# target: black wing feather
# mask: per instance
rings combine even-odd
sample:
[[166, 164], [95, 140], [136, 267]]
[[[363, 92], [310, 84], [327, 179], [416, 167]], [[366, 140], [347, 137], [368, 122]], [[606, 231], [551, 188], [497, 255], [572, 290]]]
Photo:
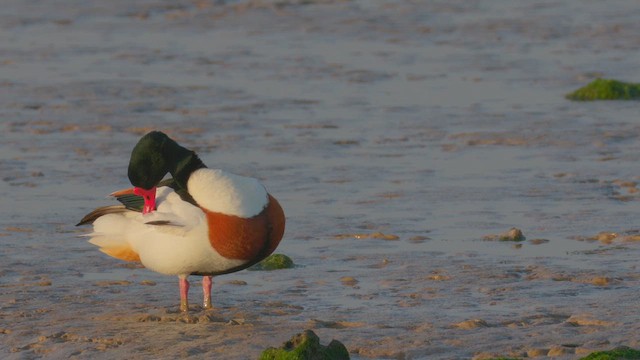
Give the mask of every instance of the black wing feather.
[[[142, 211], [144, 204], [144, 200], [142, 196], [131, 194], [121, 195], [115, 198], [124, 205], [127, 209], [140, 212]], [[180, 196], [182, 200], [190, 203], [198, 207], [197, 203], [186, 190], [179, 187], [175, 181], [171, 178], [162, 181], [156, 186], [160, 187], [163, 186], [167, 186], [171, 188]]]
[[[122, 205], [114, 205], [101, 207], [94, 210], [82, 218], [82, 220], [75, 226], [78, 226], [92, 223], [101, 216], [114, 213], [122, 213], [128, 211], [142, 212], [144, 201], [143, 197], [135, 194], [128, 194], [115, 197]], [[172, 188], [180, 196], [182, 200], [197, 206], [199, 205], [197, 203], [185, 189], [180, 188], [174, 180], [172, 178], [161, 181], [157, 186], [167, 186]], [[161, 221], [151, 222], [147, 224], [156, 225], [174, 225], [172, 223]]]
[[122, 205], [111, 205], [109, 206], [99, 207], [83, 217], [79, 223], [75, 225], [78, 226], [93, 223], [96, 219], [106, 214], [123, 213], [131, 210]]

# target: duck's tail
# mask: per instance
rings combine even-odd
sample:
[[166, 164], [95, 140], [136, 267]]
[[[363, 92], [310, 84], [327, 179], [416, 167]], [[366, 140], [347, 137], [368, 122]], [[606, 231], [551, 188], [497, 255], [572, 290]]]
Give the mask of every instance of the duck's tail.
[[102, 252], [108, 255], [121, 260], [140, 262], [139, 254], [135, 251], [127, 240], [126, 231], [128, 230], [126, 214], [122, 215], [127, 212], [135, 213], [123, 206], [119, 205], [117, 206], [109, 206], [96, 209], [81, 220], [80, 224], [89, 223], [93, 223], [94, 228], [94, 232], [86, 235], [91, 237], [89, 243], [98, 246]]

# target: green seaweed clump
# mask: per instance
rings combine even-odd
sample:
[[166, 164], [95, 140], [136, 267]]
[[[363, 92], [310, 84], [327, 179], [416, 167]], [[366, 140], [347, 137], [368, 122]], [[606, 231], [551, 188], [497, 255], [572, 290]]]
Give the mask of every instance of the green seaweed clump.
[[349, 360], [350, 358], [348, 351], [342, 343], [334, 339], [326, 346], [321, 345], [319, 338], [312, 330], [306, 330], [305, 331], [292, 337], [289, 341], [285, 342], [281, 348], [270, 348], [265, 350], [260, 356], [260, 360]]
[[581, 101], [610, 100], [633, 100], [640, 99], [640, 84], [627, 83], [616, 80], [598, 78], [587, 85], [565, 96], [568, 100]]
[[602, 351], [594, 352], [585, 357], [584, 357], [579, 360], [607, 360], [636, 359], [640, 359], [640, 351], [626, 346], [622, 346], [608, 351]]
[[293, 268], [294, 264], [293, 260], [289, 257], [283, 254], [273, 254], [263, 260], [250, 268], [250, 270], [267, 271]]

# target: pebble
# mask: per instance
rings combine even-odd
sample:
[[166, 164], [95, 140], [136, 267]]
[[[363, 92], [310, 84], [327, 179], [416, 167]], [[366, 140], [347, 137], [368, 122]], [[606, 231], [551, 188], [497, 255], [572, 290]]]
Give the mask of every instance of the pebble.
[[454, 327], [466, 330], [474, 329], [484, 327], [489, 327], [489, 325], [485, 320], [479, 319], [469, 319], [471, 320], [466, 320], [455, 324], [453, 325]]
[[531, 348], [533, 349], [529, 349], [526, 351], [527, 357], [536, 357], [547, 356], [547, 355], [549, 351], [548, 349], [538, 348]]
[[520, 241], [524, 241], [526, 238], [521, 230], [514, 227], [503, 233], [487, 235], [483, 237], [483, 240], [492, 241], [514, 241], [518, 242]]
[[352, 287], [358, 284], [359, 282], [358, 280], [353, 277], [347, 276], [340, 278], [341, 283], [346, 286], [352, 286]]
[[561, 346], [552, 346], [549, 350], [547, 354], [548, 357], [556, 357], [563, 356], [568, 354], [572, 354], [574, 353], [574, 349]]

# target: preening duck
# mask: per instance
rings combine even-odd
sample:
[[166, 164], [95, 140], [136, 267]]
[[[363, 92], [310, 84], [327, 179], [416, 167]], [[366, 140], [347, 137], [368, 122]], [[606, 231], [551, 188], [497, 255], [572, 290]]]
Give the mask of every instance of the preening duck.
[[[164, 274], [178, 276], [180, 289], [180, 311], [188, 311], [189, 274], [203, 276], [204, 309], [211, 308], [212, 277], [245, 269], [267, 257], [275, 250], [283, 236], [285, 227], [285, 215], [278, 202], [257, 179], [236, 175], [220, 170], [207, 168], [195, 152], [181, 146], [162, 132], [154, 131], [142, 137], [132, 151], [128, 169], [128, 178], [134, 187], [111, 193], [123, 204], [101, 207], [86, 215], [78, 225], [93, 224], [89, 242], [99, 247], [102, 252], [115, 258], [127, 261], [139, 262], [148, 269]], [[168, 172], [172, 178], [162, 180]]]

